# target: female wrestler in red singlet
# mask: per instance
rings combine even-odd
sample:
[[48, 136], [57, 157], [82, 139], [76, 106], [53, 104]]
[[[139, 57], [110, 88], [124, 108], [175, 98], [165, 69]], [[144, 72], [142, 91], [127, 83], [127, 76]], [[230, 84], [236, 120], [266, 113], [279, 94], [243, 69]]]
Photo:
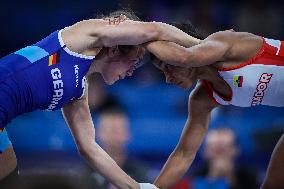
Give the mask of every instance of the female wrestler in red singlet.
[[[193, 46], [189, 48], [183, 47], [171, 42], [152, 42], [147, 45], [147, 49], [161, 61], [156, 61], [155, 65], [164, 72], [167, 82], [176, 84], [183, 88], [190, 88], [194, 82], [198, 80], [198, 83], [190, 96], [188, 104], [189, 113], [187, 121], [178, 144], [166, 163], [155, 183], [160, 188], [167, 188], [176, 182], [187, 170], [194, 159], [208, 128], [210, 120], [210, 114], [213, 109], [221, 105], [231, 105], [243, 107], [251, 107], [261, 105], [275, 106], [279, 107], [284, 106], [284, 42], [265, 38], [250, 33], [227, 31], [223, 31], [212, 34], [204, 40], [192, 39]], [[283, 175], [284, 171], [284, 135], [282, 135], [272, 154], [266, 177], [261, 189], [274, 189], [284, 188], [284, 179]]]

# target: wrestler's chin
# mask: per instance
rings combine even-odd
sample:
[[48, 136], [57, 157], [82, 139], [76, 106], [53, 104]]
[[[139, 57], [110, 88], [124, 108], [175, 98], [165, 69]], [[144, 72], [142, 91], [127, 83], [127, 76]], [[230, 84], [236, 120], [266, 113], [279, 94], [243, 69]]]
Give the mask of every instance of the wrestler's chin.
[[106, 85], [107, 84], [108, 85], [113, 85], [117, 80], [118, 82], [119, 78], [115, 78], [117, 79], [105, 80]]

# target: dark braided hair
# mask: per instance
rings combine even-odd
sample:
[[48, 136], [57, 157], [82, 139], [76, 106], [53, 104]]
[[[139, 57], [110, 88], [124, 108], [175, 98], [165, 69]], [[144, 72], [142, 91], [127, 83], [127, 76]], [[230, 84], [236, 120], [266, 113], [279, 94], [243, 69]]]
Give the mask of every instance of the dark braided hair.
[[[185, 21], [187, 22], [178, 22], [168, 23], [173, 26], [174, 26], [179, 29], [193, 37], [198, 38], [196, 39], [200, 39], [202, 40], [206, 38], [206, 37], [201, 34], [198, 30], [190, 21]], [[149, 53], [150, 60], [153, 61], [156, 57], [151, 53]]]
[[97, 14], [96, 17], [98, 19], [104, 19], [118, 17], [121, 15], [125, 15], [128, 19], [136, 21], [141, 21], [141, 20], [132, 9], [128, 8], [121, 8], [123, 9], [119, 9], [115, 11], [108, 13], [107, 15], [103, 14]]
[[[120, 15], [125, 15], [128, 19], [136, 21], [141, 21], [141, 20], [135, 13], [132, 9], [128, 8], [124, 8], [117, 10], [110, 13], [109, 12], [108, 18], [117, 17], [122, 16]], [[121, 54], [124, 55], [128, 54], [133, 48], [133, 46], [129, 45], [121, 45], [119, 46], [118, 47], [118, 48]]]
[[141, 20], [132, 9], [128, 8], [124, 8], [122, 9], [121, 9], [111, 12], [108, 17], [119, 17], [121, 15], [125, 15], [128, 19], [136, 21], [141, 21]]
[[[103, 19], [113, 19], [118, 18], [122, 15], [126, 16], [128, 20], [129, 19], [135, 21], [141, 21], [141, 20], [132, 9], [128, 8], [123, 8], [109, 13], [108, 15], [104, 15], [102, 14], [97, 16], [96, 18]], [[122, 56], [129, 54], [130, 52], [136, 48], [137, 48], [137, 46], [131, 45], [118, 45], [117, 47], [119, 51]], [[146, 62], [143, 61], [139, 61], [133, 66], [136, 68], [140, 67], [141, 66]]]
[[190, 21], [185, 21], [187, 22], [173, 23], [169, 23], [172, 25], [178, 28], [191, 36], [202, 40], [206, 38], [206, 37], [201, 34], [198, 30]]

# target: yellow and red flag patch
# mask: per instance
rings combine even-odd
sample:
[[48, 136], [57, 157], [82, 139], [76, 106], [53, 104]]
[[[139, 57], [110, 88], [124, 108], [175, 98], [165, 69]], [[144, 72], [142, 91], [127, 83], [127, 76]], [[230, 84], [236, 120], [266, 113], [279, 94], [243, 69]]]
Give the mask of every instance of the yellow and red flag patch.
[[48, 66], [50, 66], [54, 65], [60, 61], [60, 51], [57, 52], [49, 56], [48, 61], [49, 61]]

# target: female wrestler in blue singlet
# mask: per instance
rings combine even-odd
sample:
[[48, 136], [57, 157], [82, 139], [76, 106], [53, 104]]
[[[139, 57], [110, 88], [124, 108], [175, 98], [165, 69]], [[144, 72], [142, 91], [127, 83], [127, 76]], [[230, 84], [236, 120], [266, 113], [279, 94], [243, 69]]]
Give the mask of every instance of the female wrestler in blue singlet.
[[123, 15], [115, 16], [114, 13], [110, 19], [94, 19], [82, 21], [64, 29], [53, 33], [37, 43], [22, 49], [5, 57], [0, 60], [0, 127], [2, 131], [0, 135], [0, 143], [2, 154], [0, 154], [0, 179], [2, 179], [12, 172], [16, 165], [16, 158], [11, 143], [9, 142], [4, 128], [12, 119], [21, 114], [39, 109], [46, 110], [56, 110], [61, 108], [65, 119], [72, 133], [79, 152], [88, 162], [91, 166], [97, 170], [119, 188], [154, 188], [154, 186], [149, 184], [139, 184], [123, 172], [116, 164], [102, 149], [95, 141], [95, 133], [92, 120], [90, 115], [87, 98], [88, 95], [85, 76], [89, 75], [96, 72], [101, 74], [107, 84], [112, 84], [117, 80], [122, 79], [126, 76], [131, 76], [136, 65], [143, 56], [145, 52], [142, 47], [128, 45], [138, 45], [149, 41], [158, 40], [167, 40], [182, 44], [187, 42], [182, 40], [187, 34], [172, 26], [162, 23], [133, 21], [128, 19]]

